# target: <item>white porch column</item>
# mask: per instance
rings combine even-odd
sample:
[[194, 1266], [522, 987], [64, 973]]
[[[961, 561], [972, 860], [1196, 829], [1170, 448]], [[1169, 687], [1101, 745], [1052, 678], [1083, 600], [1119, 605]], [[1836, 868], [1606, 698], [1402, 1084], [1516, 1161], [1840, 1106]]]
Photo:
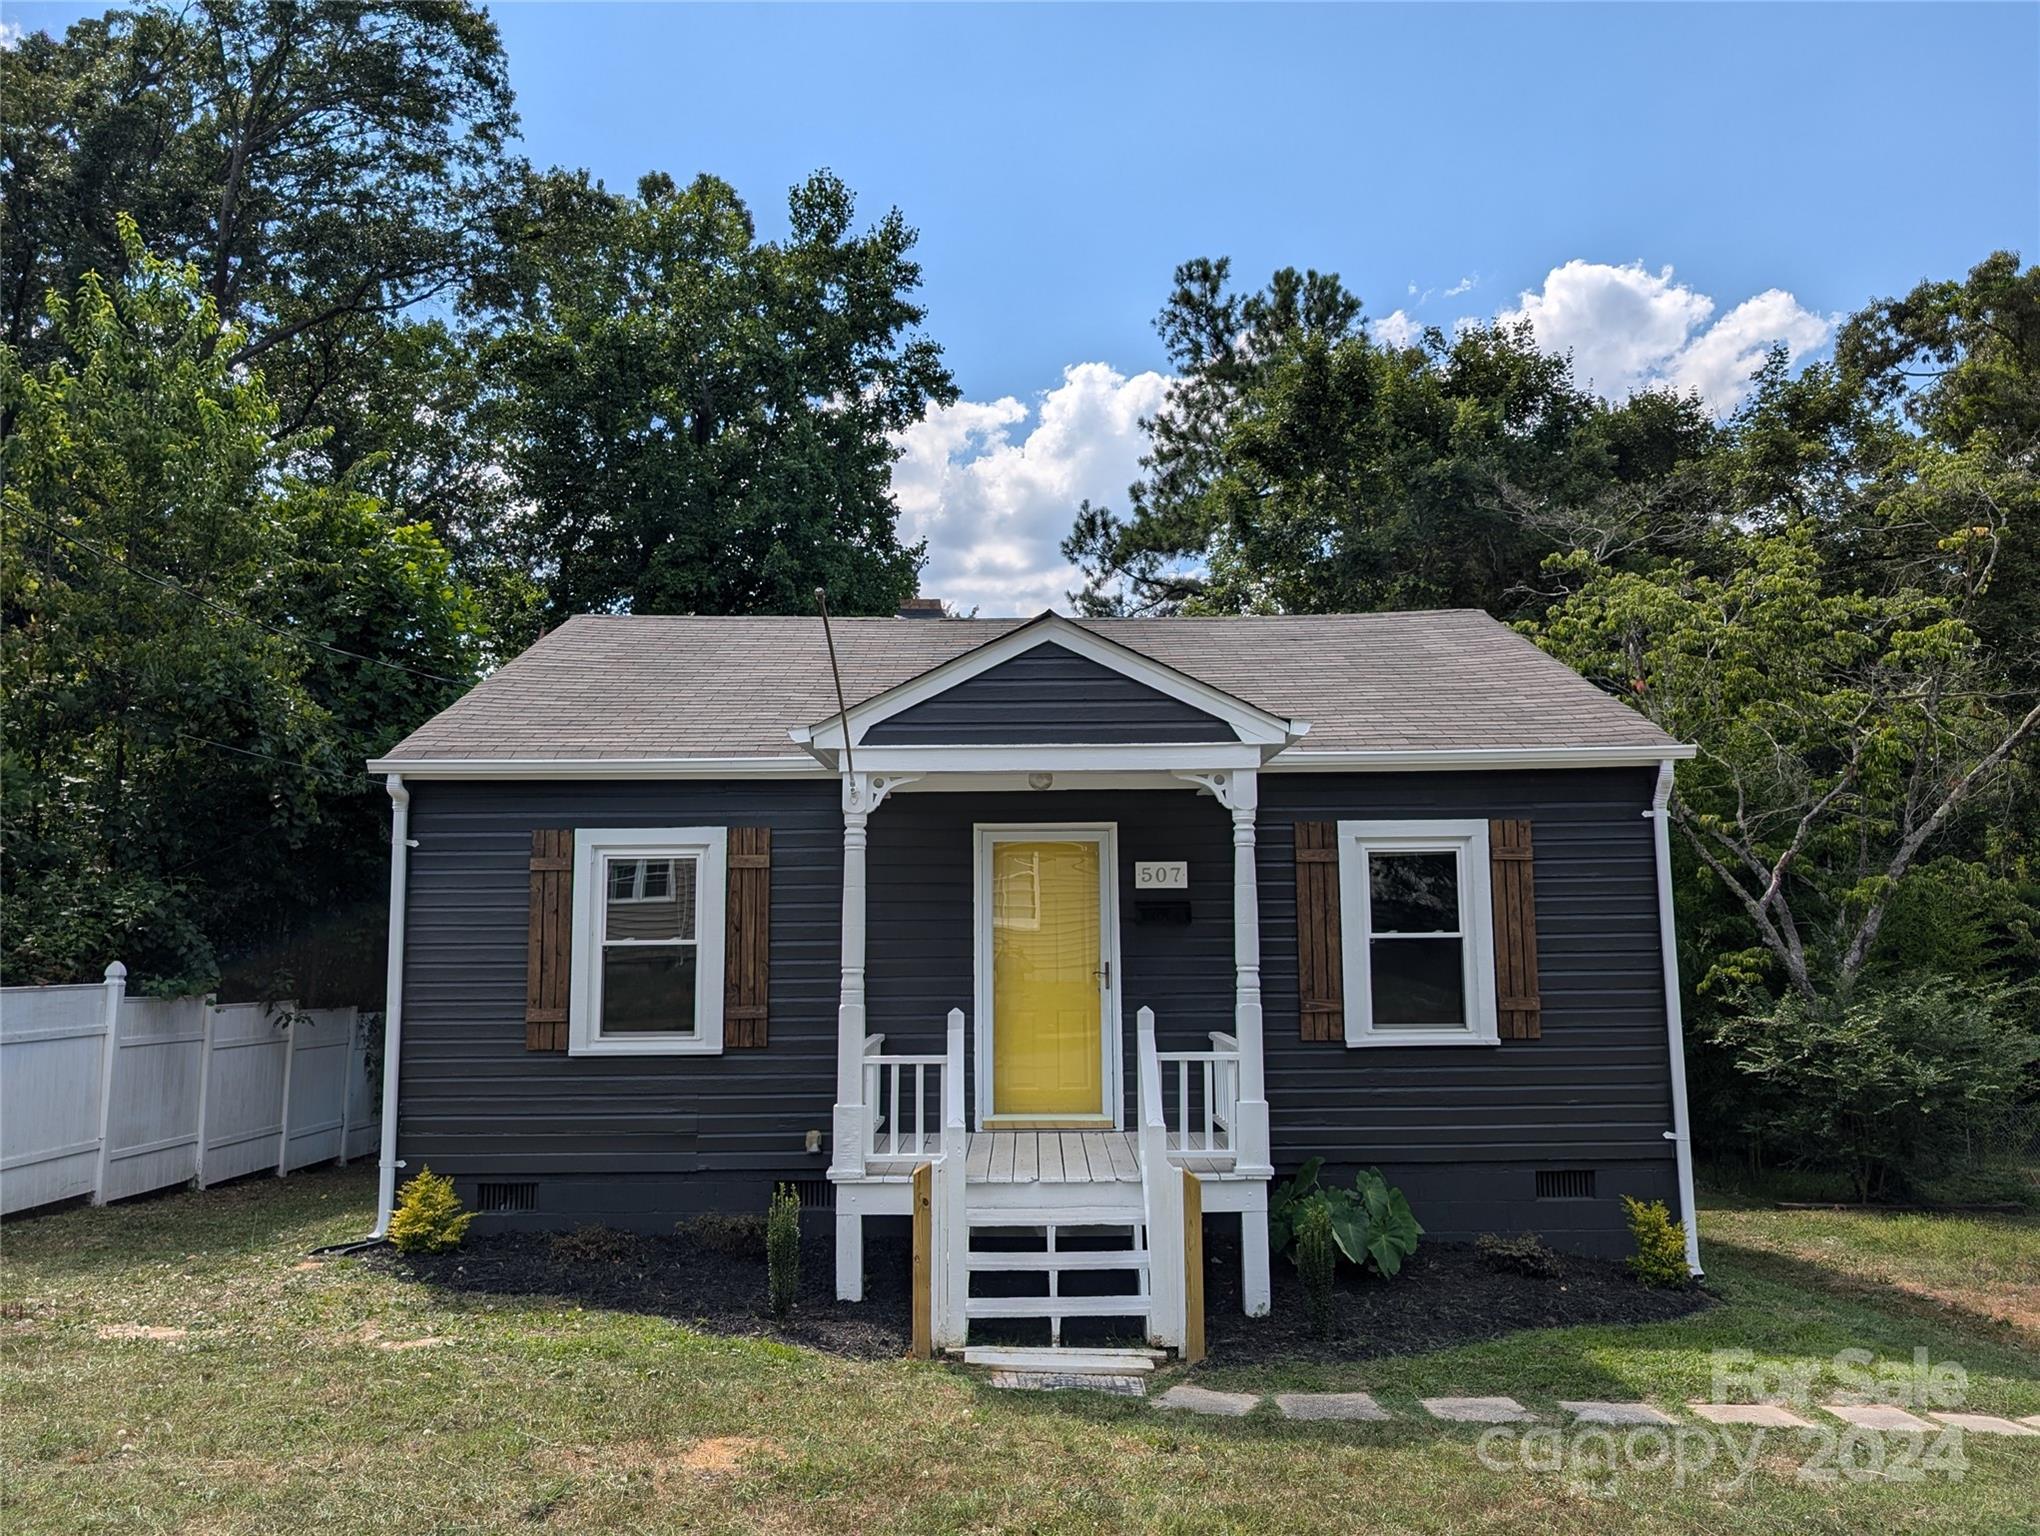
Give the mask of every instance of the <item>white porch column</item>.
[[[866, 1024], [865, 979], [866, 946], [868, 785], [861, 774], [843, 781], [843, 864], [840, 948], [837, 1091], [833, 1112], [831, 1179], [852, 1179], [862, 1176], [866, 1137], [862, 1061]], [[836, 1279], [839, 1300], [862, 1300], [862, 1216], [839, 1209], [836, 1219]]]
[[[863, 1177], [869, 1108], [863, 1101], [863, 1058], [867, 1024], [865, 987], [868, 878], [866, 854], [868, 818], [888, 793], [919, 776], [846, 774], [842, 787], [844, 856], [841, 919], [837, 1090], [833, 1109], [831, 1179], [840, 1183]], [[836, 1221], [836, 1273], [839, 1300], [862, 1300], [862, 1216], [839, 1209]]]

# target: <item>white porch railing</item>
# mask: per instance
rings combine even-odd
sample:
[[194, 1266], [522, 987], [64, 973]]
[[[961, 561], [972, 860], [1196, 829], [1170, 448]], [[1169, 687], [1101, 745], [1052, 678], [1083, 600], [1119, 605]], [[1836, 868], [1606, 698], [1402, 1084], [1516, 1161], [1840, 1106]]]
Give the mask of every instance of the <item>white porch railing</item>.
[[[1240, 1054], [1234, 1036], [1212, 1031], [1209, 1051], [1158, 1053], [1158, 1065], [1164, 1089], [1164, 1105], [1172, 1096], [1176, 1105], [1177, 1152], [1201, 1156], [1230, 1155], [1236, 1150], [1233, 1140], [1234, 1112], [1239, 1098]], [[1173, 1080], [1173, 1096], [1167, 1091]]]
[[942, 1137], [948, 1102], [953, 1098], [961, 1106], [960, 1080], [953, 1085], [945, 1081], [948, 1056], [939, 1054], [884, 1054], [884, 1034], [872, 1034], [865, 1037], [863, 1065], [863, 1101], [866, 1111], [865, 1160], [917, 1163], [943, 1155]]
[[1161, 1064], [1156, 1047], [1153, 1009], [1144, 1006], [1137, 1012], [1137, 1123], [1149, 1268], [1149, 1337], [1158, 1347], [1181, 1348], [1186, 1335], [1183, 1175], [1169, 1159]]

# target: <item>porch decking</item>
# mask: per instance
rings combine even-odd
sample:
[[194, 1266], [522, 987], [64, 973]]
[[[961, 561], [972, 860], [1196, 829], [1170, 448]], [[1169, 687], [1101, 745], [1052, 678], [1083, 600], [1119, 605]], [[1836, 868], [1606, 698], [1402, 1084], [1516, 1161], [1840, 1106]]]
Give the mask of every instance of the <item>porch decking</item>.
[[[971, 1185], [1062, 1185], [1141, 1184], [1139, 1144], [1135, 1133], [1116, 1131], [996, 1131], [971, 1133], [966, 1137], [965, 1178]], [[1207, 1150], [1193, 1134], [1191, 1152], [1184, 1152], [1181, 1132], [1168, 1133], [1168, 1153], [1171, 1164], [1206, 1177], [1231, 1176], [1236, 1161], [1223, 1147]], [[867, 1157], [867, 1173], [876, 1177], [906, 1177], [919, 1157], [890, 1158], [876, 1153]]]

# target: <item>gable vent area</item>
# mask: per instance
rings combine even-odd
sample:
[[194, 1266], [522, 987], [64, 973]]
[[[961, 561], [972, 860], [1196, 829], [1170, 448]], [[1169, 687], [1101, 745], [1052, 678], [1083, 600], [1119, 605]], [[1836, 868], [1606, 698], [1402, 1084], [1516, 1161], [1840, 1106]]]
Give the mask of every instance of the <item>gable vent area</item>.
[[1535, 1198], [1539, 1200], [1583, 1200], [1595, 1198], [1596, 1190], [1596, 1171], [1592, 1169], [1540, 1169], [1535, 1172]]

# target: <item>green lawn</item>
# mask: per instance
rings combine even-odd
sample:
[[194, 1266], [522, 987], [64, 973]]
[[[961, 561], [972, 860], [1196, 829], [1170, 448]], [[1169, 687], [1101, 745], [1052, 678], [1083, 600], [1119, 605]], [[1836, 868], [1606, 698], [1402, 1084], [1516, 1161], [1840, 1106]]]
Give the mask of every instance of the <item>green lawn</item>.
[[1413, 1417], [1416, 1396], [1451, 1391], [1506, 1393], [1550, 1414], [1561, 1397], [1645, 1397], [1670, 1406], [1708, 1391], [1710, 1350], [1735, 1347], [1816, 1368], [1847, 1347], [1909, 1364], [1920, 1347], [1969, 1371], [1965, 1407], [2017, 1415], [2040, 1413], [2040, 1220], [1713, 1209], [1702, 1230], [1719, 1307], [1667, 1325], [1541, 1331], [1436, 1354], [1333, 1368], [1239, 1371], [1213, 1359], [1197, 1376], [1214, 1387], [1366, 1387], [1400, 1415], [1389, 1425], [1288, 1425], [1263, 1409], [1244, 1421], [1191, 1420], [1100, 1395], [999, 1393], [941, 1365], [852, 1363], [765, 1342], [714, 1338], [643, 1316], [432, 1294], [354, 1261], [307, 1263], [304, 1251], [366, 1230], [373, 1176], [332, 1171], [8, 1224], [0, 1236], [4, 1525], [9, 1532], [952, 1531], [2008, 1531], [2040, 1529], [2040, 1442], [1965, 1437], [1963, 1475], [1804, 1482], [1798, 1469], [1820, 1445], [1801, 1434], [1733, 1435], [1726, 1447], [1753, 1464], [1739, 1484], [1722, 1462], [1694, 1476], [1627, 1470], [1615, 1483], [1482, 1465], [1476, 1430], [1445, 1430]]

